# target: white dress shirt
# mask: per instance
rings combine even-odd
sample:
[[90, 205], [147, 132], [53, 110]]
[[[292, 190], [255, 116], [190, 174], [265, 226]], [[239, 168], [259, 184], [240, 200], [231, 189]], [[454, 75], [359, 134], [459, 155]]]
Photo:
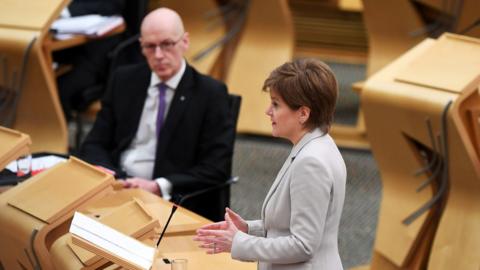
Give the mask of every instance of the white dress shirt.
[[[127, 149], [120, 155], [120, 164], [125, 172], [129, 175], [146, 179], [152, 179], [155, 160], [157, 141], [157, 126], [156, 122], [159, 103], [159, 94], [158, 85], [163, 81], [152, 71], [150, 84], [136, 135]], [[166, 105], [164, 117], [166, 118], [172, 100], [176, 89], [186, 69], [186, 61], [182, 60], [181, 66], [178, 72], [171, 78], [163, 83], [167, 85], [166, 97]], [[162, 177], [162, 178], [155, 179], [162, 193], [162, 197], [166, 200], [170, 200], [172, 185], [167, 179]]]

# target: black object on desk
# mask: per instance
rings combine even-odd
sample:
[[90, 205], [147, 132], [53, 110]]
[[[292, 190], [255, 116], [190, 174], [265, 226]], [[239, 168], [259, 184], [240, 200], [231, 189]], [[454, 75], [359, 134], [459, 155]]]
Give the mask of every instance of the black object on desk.
[[[30, 174], [23, 176], [17, 176], [17, 174], [7, 169], [4, 169], [0, 171], [0, 186], [11, 186], [16, 185], [32, 176]], [[51, 155], [68, 159], [69, 155], [60, 154], [56, 153], [44, 152], [40, 152], [36, 153], [32, 153], [32, 159]]]

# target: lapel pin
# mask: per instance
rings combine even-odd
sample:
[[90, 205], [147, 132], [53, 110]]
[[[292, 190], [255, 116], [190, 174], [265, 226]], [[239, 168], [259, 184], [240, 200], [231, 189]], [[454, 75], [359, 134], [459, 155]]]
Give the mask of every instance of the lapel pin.
[[182, 95], [180, 98], [180, 101], [184, 101], [185, 100], [185, 96]]

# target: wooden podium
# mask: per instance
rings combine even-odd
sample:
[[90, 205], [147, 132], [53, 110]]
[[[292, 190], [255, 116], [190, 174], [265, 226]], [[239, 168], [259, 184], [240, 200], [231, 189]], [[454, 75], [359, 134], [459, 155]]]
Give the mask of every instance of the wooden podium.
[[372, 76], [366, 83], [362, 95], [362, 100], [371, 148], [381, 173], [383, 192], [376, 239], [371, 264], [360, 269], [478, 269], [480, 265], [480, 195], [480, 126], [479, 122], [480, 112], [480, 39], [450, 34], [445, 34], [436, 40], [427, 39]]
[[113, 177], [75, 158], [71, 158], [68, 161], [57, 165], [32, 177], [10, 189], [0, 195], [0, 243], [0, 263], [4, 269], [48, 269], [54, 269], [50, 259], [50, 247], [53, 241], [68, 230], [68, 223], [74, 211], [90, 201], [103, 197], [112, 190]]

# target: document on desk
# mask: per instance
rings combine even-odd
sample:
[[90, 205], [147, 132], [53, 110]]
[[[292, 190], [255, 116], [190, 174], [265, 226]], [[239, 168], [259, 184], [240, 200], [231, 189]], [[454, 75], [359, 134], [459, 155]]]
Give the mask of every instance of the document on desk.
[[119, 265], [127, 268], [144, 269], [150, 269], [153, 263], [155, 254], [155, 248], [146, 245], [122, 233], [79, 212], [75, 212], [70, 228], [70, 232], [72, 235], [72, 242]]
[[61, 36], [70, 34], [77, 35], [97, 36], [101, 36], [109, 32], [124, 23], [123, 17], [119, 16], [103, 16], [94, 14], [92, 15], [87, 15], [65, 18], [60, 18], [53, 22], [51, 28], [56, 34]]
[[[31, 168], [32, 174], [33, 175], [42, 171], [50, 168], [61, 162], [66, 162], [67, 160], [66, 158], [53, 155], [45, 155], [47, 156], [36, 157], [32, 158]], [[17, 173], [17, 162], [18, 161], [14, 160], [7, 165], [6, 168], [7, 169], [14, 173]]]

